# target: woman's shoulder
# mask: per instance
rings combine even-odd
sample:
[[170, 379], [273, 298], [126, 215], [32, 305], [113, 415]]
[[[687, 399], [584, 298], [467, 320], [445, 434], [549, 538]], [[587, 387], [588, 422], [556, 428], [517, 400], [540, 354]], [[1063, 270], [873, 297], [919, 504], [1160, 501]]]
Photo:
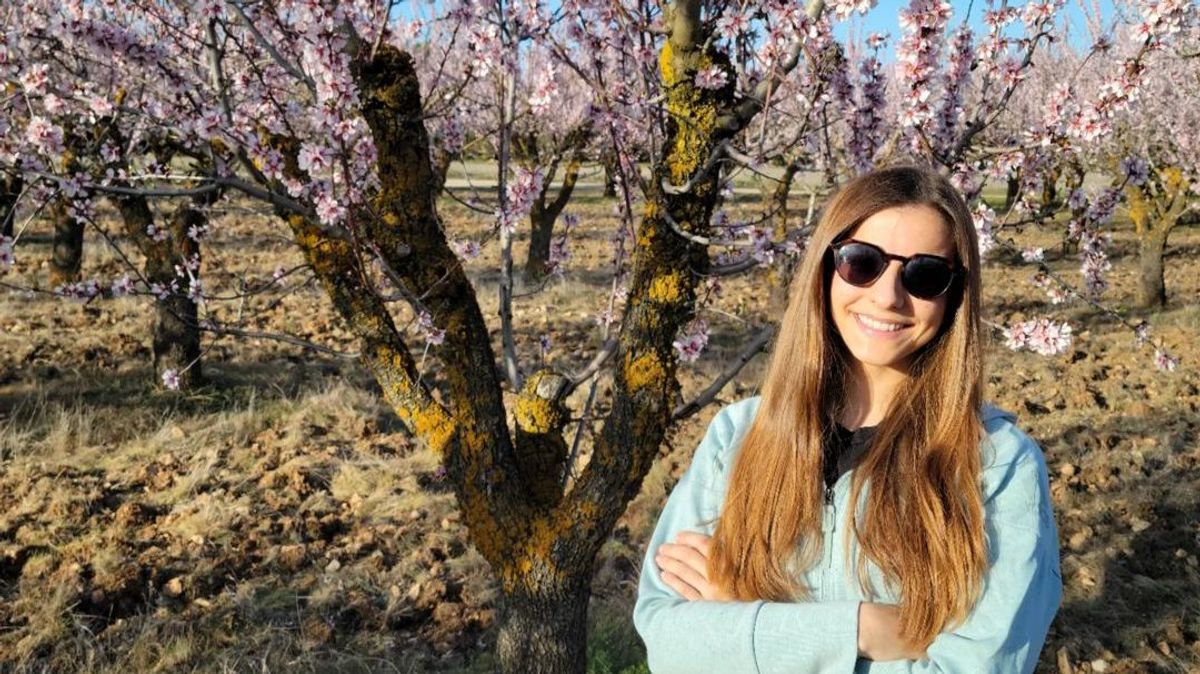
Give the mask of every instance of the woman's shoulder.
[[1040, 445], [1017, 425], [1015, 414], [987, 405], [982, 413], [986, 434], [981, 446], [985, 502], [993, 509], [1003, 511], [1011, 510], [1026, 511], [1033, 509], [1041, 509], [1049, 503], [1048, 474], [1045, 457]]
[[1017, 418], [1015, 414], [986, 403], [981, 411], [981, 418], [985, 431], [985, 436], [981, 446], [983, 457], [983, 466], [985, 470], [1015, 463], [1045, 461], [1038, 443], [1034, 440], [1017, 425]]
[[761, 396], [754, 396], [727, 404], [715, 415], [710, 423], [702, 448], [706, 448], [710, 453], [709, 459], [713, 462], [713, 470], [718, 474], [724, 474], [732, 462], [737, 450], [749, 429], [757, 413], [761, 400]]

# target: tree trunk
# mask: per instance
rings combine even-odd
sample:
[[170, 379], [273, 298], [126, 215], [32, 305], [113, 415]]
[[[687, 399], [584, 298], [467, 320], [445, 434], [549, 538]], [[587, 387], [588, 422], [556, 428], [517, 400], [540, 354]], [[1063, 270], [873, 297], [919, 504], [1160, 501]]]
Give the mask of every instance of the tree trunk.
[[1156, 230], [1151, 230], [1139, 239], [1139, 282], [1138, 307], [1145, 309], [1154, 309], [1164, 307], [1166, 303], [1166, 297], [1163, 260], [1165, 251], [1166, 237]]
[[61, 198], [56, 200], [52, 208], [54, 231], [51, 264], [50, 286], [54, 287], [67, 283], [75, 282], [80, 279], [83, 248], [84, 223], [70, 215], [67, 201]]
[[604, 154], [602, 161], [604, 180], [603, 197], [615, 198], [617, 195], [616, 184], [618, 172], [617, 169], [617, 160], [615, 152]]
[[[189, 228], [204, 226], [205, 216], [190, 205], [179, 207], [172, 219], [170, 240], [161, 244], [164, 248], [153, 263], [147, 263], [147, 277], [153, 281], [169, 284], [173, 279], [179, 283], [180, 289], [156, 301], [152, 349], [156, 381], [162, 383], [164, 372], [173, 371], [178, 374], [180, 390], [191, 390], [203, 382], [200, 358], [201, 344], [197, 303], [189, 296], [191, 277], [176, 277], [175, 264], [182, 265], [186, 259], [199, 259], [199, 244], [187, 235]], [[191, 272], [192, 278], [199, 279], [199, 269]]]
[[8, 174], [0, 178], [0, 235], [7, 237], [14, 237], [14, 223], [16, 216], [16, 201], [22, 190], [23, 186], [21, 176], [14, 174]]
[[[780, 316], [787, 302], [787, 293], [794, 270], [795, 261], [790, 258], [785, 258], [772, 265], [768, 271], [768, 310]], [[794, 178], [800, 168], [797, 162], [789, 162], [772, 195], [772, 207], [777, 214], [774, 235], [776, 240], [781, 240], [788, 235], [788, 200]]]
[[588, 572], [576, 574], [575, 583], [564, 587], [552, 587], [535, 591], [519, 591], [505, 595], [500, 621], [497, 647], [501, 673], [507, 674], [563, 674], [586, 671], [587, 619], [589, 593]]
[[[163, 375], [168, 369], [178, 373], [179, 390], [191, 390], [202, 382], [197, 304], [189, 297], [190, 278], [177, 278], [176, 265], [183, 266], [189, 258], [199, 259], [199, 244], [187, 235], [190, 227], [204, 225], [204, 215], [191, 205], [182, 205], [175, 213], [169, 228], [169, 238], [159, 241], [148, 235], [147, 230], [155, 221], [145, 196], [128, 194], [115, 200], [122, 217], [126, 235], [134, 240], [145, 258], [144, 275], [147, 282], [169, 288], [174, 281], [180, 288], [156, 300], [152, 330], [152, 354], [156, 385], [164, 386]], [[192, 277], [199, 279], [199, 269], [192, 272]]]
[[431, 161], [433, 180], [432, 188], [431, 192], [435, 197], [440, 195], [444, 188], [449, 168], [453, 160], [453, 156], [444, 149], [440, 147], [435, 147]]
[[1019, 193], [1020, 185], [1019, 177], [1011, 173], [1007, 180], [1005, 200], [1003, 209], [1005, 213], [1011, 210], [1016, 200]]
[[544, 208], [536, 205], [530, 212], [530, 241], [525, 266], [525, 277], [527, 283], [539, 281], [549, 273], [549, 259], [554, 227], [557, 215], [549, 212]]

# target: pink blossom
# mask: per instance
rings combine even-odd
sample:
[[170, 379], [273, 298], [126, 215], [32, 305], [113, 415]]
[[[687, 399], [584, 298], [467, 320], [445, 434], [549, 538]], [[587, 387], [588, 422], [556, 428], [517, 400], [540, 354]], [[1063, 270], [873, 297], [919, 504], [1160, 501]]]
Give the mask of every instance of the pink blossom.
[[1057, 282], [1049, 276], [1040, 272], [1035, 274], [1032, 280], [1033, 284], [1044, 291], [1052, 304], [1057, 305], [1065, 303], [1069, 298], [1068, 292]]
[[722, 88], [727, 83], [727, 75], [719, 66], [714, 65], [697, 72], [695, 79], [695, 85], [700, 88], [713, 90]]
[[993, 230], [995, 222], [995, 212], [981, 200], [977, 205], [972, 215], [977, 233], [980, 257], [985, 258], [996, 245]]
[[1156, 348], [1154, 355], [1154, 363], [1156, 368], [1164, 371], [1171, 372], [1175, 370], [1179, 363], [1179, 359], [1171, 356], [1169, 353]]
[[322, 176], [332, 169], [334, 161], [334, 151], [328, 146], [312, 143], [305, 143], [301, 148], [297, 158], [299, 168], [307, 172], [314, 177]]
[[127, 273], [119, 279], [113, 282], [110, 289], [112, 297], [120, 297], [133, 294], [135, 287], [134, 282]]
[[328, 190], [323, 190], [316, 200], [315, 209], [318, 217], [323, 224], [331, 226], [340, 224], [345, 217], [346, 213], [346, 209], [339, 203], [335, 195]]
[[176, 369], [168, 369], [163, 371], [161, 378], [164, 387], [170, 390], [178, 391], [181, 385], [179, 373]]
[[100, 284], [95, 280], [89, 279], [63, 284], [55, 288], [53, 293], [62, 298], [85, 302], [99, 295], [100, 293]]
[[1100, 295], [1109, 286], [1104, 274], [1112, 268], [1106, 250], [1112, 236], [1106, 234], [1102, 235], [1094, 233], [1089, 230], [1084, 230], [1080, 238], [1080, 246], [1081, 272], [1084, 278], [1086, 289], [1091, 295]]
[[831, 4], [834, 17], [839, 20], [844, 20], [854, 13], [865, 15], [876, 5], [877, 0], [834, 0]]
[[1005, 343], [1008, 348], [1015, 351], [1024, 349], [1046, 356], [1056, 355], [1063, 353], [1070, 347], [1072, 339], [1072, 328], [1067, 323], [1059, 323], [1043, 318], [1036, 318], [1009, 327], [1004, 330]]
[[21, 76], [20, 81], [29, 94], [40, 94], [46, 85], [49, 78], [48, 74], [49, 68], [46, 64], [39, 63], [32, 66]]
[[678, 353], [681, 360], [688, 363], [696, 361], [707, 345], [709, 338], [709, 330], [707, 324], [702, 320], [695, 320], [685, 328], [682, 334], [672, 344]]
[[422, 310], [418, 315], [418, 328], [424, 336], [428, 345], [440, 345], [444, 343], [445, 335], [445, 331], [436, 327], [433, 322], [431, 315], [427, 312]]
[[150, 239], [156, 242], [165, 242], [170, 238], [170, 234], [168, 230], [160, 227], [153, 223], [146, 225], [145, 233]]
[[532, 113], [540, 115], [549, 109], [559, 90], [554, 64], [548, 61], [536, 74], [533, 84], [533, 91], [529, 98], [529, 103]]
[[27, 125], [26, 134], [27, 139], [36, 149], [49, 155], [55, 156], [61, 154], [64, 148], [63, 133], [62, 129], [45, 118], [33, 115]]
[[449, 243], [450, 249], [459, 257], [464, 260], [470, 260], [476, 258], [482, 250], [476, 241], [468, 239], [463, 240], [454, 240]]
[[763, 227], [752, 227], [750, 230], [750, 240], [752, 244], [752, 249], [751, 256], [758, 261], [760, 266], [765, 267], [770, 266], [775, 260], [775, 255], [774, 244], [770, 230]]
[[721, 16], [716, 23], [716, 34], [720, 37], [732, 41], [737, 39], [748, 31], [750, 26], [750, 19], [747, 14], [733, 11], [729, 11]]
[[1147, 162], [1139, 157], [1125, 157], [1119, 163], [1119, 170], [1129, 184], [1137, 186], [1145, 184], [1149, 177], [1150, 168]]

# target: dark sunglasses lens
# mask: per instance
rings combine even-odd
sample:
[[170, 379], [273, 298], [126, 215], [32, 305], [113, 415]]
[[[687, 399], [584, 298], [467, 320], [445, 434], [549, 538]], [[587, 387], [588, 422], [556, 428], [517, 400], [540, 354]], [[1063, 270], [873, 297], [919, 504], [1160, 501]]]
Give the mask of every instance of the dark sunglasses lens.
[[885, 259], [878, 250], [866, 245], [851, 243], [838, 248], [835, 257], [836, 269], [841, 278], [852, 285], [861, 286], [869, 284], [879, 277], [886, 263]]
[[914, 257], [903, 266], [901, 281], [904, 287], [909, 293], [918, 298], [931, 299], [940, 295], [948, 289], [953, 279], [953, 270], [945, 261], [931, 258]]

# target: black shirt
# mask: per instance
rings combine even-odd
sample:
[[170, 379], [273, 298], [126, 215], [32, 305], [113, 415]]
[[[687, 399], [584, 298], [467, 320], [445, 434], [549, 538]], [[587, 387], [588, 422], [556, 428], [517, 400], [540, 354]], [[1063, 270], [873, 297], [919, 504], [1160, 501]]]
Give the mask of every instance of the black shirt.
[[841, 475], [849, 471], [858, 460], [868, 449], [877, 427], [873, 426], [860, 428], [853, 431], [845, 428], [840, 424], [835, 424], [833, 431], [828, 437], [824, 451], [824, 481], [827, 490], [831, 489]]

